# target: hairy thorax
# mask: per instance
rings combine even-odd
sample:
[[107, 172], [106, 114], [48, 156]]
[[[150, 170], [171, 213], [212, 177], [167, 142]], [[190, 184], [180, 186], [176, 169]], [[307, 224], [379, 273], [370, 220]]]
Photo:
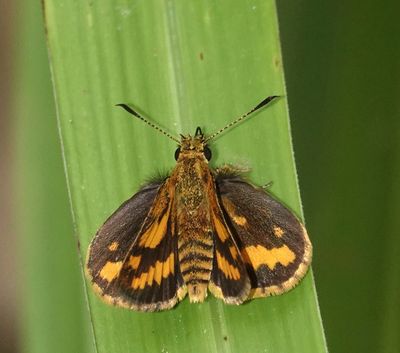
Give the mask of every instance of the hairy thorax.
[[205, 186], [204, 180], [208, 178], [207, 173], [204, 173], [204, 168], [201, 166], [203, 162], [196, 159], [190, 159], [187, 163], [178, 165], [177, 172], [177, 182], [175, 192], [175, 196], [177, 201], [181, 206], [185, 207], [185, 210], [194, 214], [199, 210], [204, 203], [207, 196]]

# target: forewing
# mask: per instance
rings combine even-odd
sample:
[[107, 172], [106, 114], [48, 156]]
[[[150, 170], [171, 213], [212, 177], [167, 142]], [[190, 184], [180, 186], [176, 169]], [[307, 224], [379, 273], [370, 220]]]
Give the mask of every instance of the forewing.
[[154, 183], [144, 187], [140, 190], [132, 197], [126, 201], [111, 215], [97, 232], [90, 244], [87, 254], [86, 269], [88, 274], [92, 278], [94, 283], [104, 287], [105, 283], [100, 276], [101, 270], [107, 262], [113, 262], [117, 263], [123, 261], [127, 252], [134, 242], [138, 234], [142, 227], [146, 217], [149, 213], [161, 185], [161, 183]]
[[288, 291], [296, 285], [305, 275], [311, 261], [312, 247], [305, 228], [289, 210], [261, 189], [254, 187], [238, 177], [220, 177], [217, 178], [218, 192], [227, 222], [230, 227], [243, 259], [246, 263], [251, 283], [252, 290], [250, 298], [278, 294]]
[[158, 184], [153, 184], [143, 189], [122, 205], [105, 223], [97, 233], [88, 250], [87, 270], [93, 285], [104, 300], [112, 304], [142, 311], [152, 311], [170, 308], [177, 303], [177, 292], [182, 283], [177, 271], [176, 256], [176, 237], [173, 230], [174, 226], [172, 204], [172, 196], [168, 194], [167, 182], [162, 185]]

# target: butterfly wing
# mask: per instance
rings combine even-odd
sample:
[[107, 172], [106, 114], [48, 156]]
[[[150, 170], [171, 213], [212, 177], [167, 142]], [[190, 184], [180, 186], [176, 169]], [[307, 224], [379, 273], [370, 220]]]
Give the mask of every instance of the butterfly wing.
[[224, 300], [225, 303], [232, 304], [240, 304], [248, 297], [250, 289], [250, 282], [245, 263], [240, 255], [240, 251], [225, 220], [223, 213], [218, 201], [215, 191], [209, 195], [210, 202], [211, 218], [211, 222], [213, 230], [214, 247], [213, 264], [209, 286], [211, 293], [216, 297]]
[[[87, 260], [87, 272], [95, 289], [106, 302], [116, 305], [142, 311], [153, 311], [167, 309], [173, 307], [178, 300], [178, 290], [182, 285], [182, 281], [176, 261], [177, 244], [174, 232], [174, 221], [172, 205], [172, 196], [168, 191], [168, 180], [164, 184], [156, 183], [145, 187], [122, 205], [105, 223], [98, 231], [89, 248]], [[183, 288], [179, 292], [182, 299], [185, 294]]]
[[219, 196], [227, 223], [240, 250], [242, 258], [246, 264], [251, 283], [252, 290], [249, 298], [259, 297], [284, 293], [294, 287], [305, 275], [311, 261], [312, 247], [305, 228], [289, 210], [270, 196], [264, 190], [254, 187], [237, 176], [225, 176], [221, 175], [216, 178]]

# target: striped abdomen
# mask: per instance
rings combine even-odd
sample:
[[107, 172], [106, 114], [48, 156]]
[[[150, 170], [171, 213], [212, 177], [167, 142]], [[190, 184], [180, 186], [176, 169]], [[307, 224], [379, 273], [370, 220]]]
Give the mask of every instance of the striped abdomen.
[[182, 239], [182, 241], [178, 241], [178, 252], [180, 268], [183, 278], [188, 290], [189, 297], [191, 302], [200, 302], [204, 300], [207, 294], [208, 283], [210, 279], [213, 261], [213, 240], [212, 240], [211, 231], [209, 236], [199, 236], [194, 239]]

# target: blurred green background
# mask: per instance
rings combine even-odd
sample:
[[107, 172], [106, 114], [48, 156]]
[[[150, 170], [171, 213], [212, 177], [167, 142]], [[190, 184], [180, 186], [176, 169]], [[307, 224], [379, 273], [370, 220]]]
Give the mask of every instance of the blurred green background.
[[[282, 45], [294, 148], [306, 221], [314, 243], [315, 255], [313, 265], [321, 312], [330, 352], [400, 352], [400, 283], [399, 197], [400, 165], [400, 131], [399, 74], [400, 50], [398, 18], [399, 5], [393, 1], [382, 3], [371, 1], [361, 3], [353, 0], [342, 4], [331, 1], [287, 2], [278, 4]], [[41, 13], [39, 3], [20, 2], [2, 6], [1, 20], [2, 34], [1, 71], [4, 75], [1, 85], [1, 191], [2, 205], [0, 246], [4, 253], [1, 258], [2, 272], [0, 346], [0, 352], [43, 352], [43, 346], [49, 351], [86, 352], [89, 348], [87, 329], [76, 243], [74, 238], [57, 129]], [[46, 262], [46, 255], [50, 252], [58, 254], [60, 261], [50, 269]], [[37, 271], [43, 274], [40, 283], [31, 281]], [[77, 285], [64, 287], [60, 278]]]
[[340, 3], [332, 1], [279, 2], [279, 16], [295, 154], [306, 221], [315, 246], [314, 270], [321, 311], [329, 349], [333, 352], [400, 352], [400, 187], [400, 76], [399, 5], [393, 1], [379, 2], [368, 0], [363, 2], [351, 1]]

